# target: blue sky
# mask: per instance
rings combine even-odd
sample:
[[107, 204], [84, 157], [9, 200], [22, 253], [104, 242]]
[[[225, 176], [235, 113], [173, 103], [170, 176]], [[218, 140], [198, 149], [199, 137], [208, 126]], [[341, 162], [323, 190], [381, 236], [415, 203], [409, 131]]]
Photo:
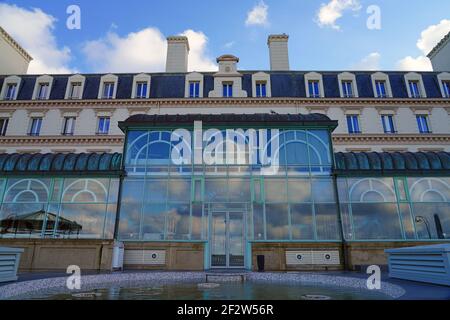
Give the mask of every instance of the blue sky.
[[[163, 71], [165, 57], [163, 40], [165, 36], [187, 32], [195, 52], [190, 52], [195, 65], [191, 69], [212, 68], [215, 58], [224, 53], [232, 53], [240, 58], [239, 68], [250, 70], [269, 69], [267, 35], [274, 33], [286, 33], [290, 35], [289, 45], [291, 69], [303, 70], [381, 69], [385, 70], [406, 69], [425, 70], [430, 67], [424, 56], [437, 41], [450, 30], [450, 0], [421, 1], [417, 0], [265, 0], [191, 1], [169, 0], [129, 0], [125, 1], [87, 0], [41, 0], [37, 1], [9, 0], [0, 3], [0, 24], [28, 50], [37, 59], [30, 72], [52, 72]], [[81, 8], [81, 30], [68, 30], [66, 26], [66, 8], [73, 3]], [[369, 16], [365, 11], [369, 5], [377, 5], [381, 11], [381, 30], [369, 30], [365, 24]], [[256, 15], [246, 24], [253, 9]], [[44, 39], [43, 44], [37, 39]], [[341, 15], [337, 20], [335, 14]]]

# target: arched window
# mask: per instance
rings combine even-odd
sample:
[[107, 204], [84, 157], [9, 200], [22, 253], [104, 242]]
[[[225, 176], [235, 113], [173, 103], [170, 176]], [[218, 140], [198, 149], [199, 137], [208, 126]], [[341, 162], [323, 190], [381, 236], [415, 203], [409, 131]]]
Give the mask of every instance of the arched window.
[[387, 179], [365, 178], [367, 179], [355, 180], [349, 180], [350, 190], [349, 188], [350, 201], [355, 203], [376, 202], [396, 202], [396, 197], [392, 179]]
[[62, 198], [62, 202], [67, 203], [103, 203], [107, 202], [108, 189], [108, 185], [109, 181], [108, 179], [68, 179], [65, 181], [65, 185]]
[[8, 185], [5, 192], [4, 201], [6, 203], [43, 203], [47, 202], [50, 194], [50, 180], [46, 179], [12, 179], [8, 181]]
[[435, 178], [419, 178], [415, 179], [408, 179], [411, 199], [414, 202], [446, 202], [450, 201], [450, 187], [447, 181], [443, 179]]

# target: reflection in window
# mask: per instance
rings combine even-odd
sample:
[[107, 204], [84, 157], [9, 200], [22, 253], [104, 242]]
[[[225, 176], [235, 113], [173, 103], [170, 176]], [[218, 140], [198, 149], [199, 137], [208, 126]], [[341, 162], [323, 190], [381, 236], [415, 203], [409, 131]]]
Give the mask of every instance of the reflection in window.
[[[77, 239], [112, 239], [113, 235], [116, 209], [117, 194], [110, 197], [109, 192], [118, 192], [118, 188], [109, 189], [110, 179], [67, 179], [57, 178], [55, 179], [9, 179], [6, 184], [5, 193], [0, 211], [0, 238], [54, 238]], [[117, 186], [118, 180], [113, 184]]]
[[354, 231], [356, 239], [371, 239], [375, 240], [386, 239], [402, 239], [399, 217], [397, 208], [397, 204], [382, 203], [376, 204], [371, 204], [366, 203], [362, 204], [352, 204], [352, 212], [354, 223]]
[[284, 204], [271, 204], [266, 206], [266, 220], [267, 236], [267, 240], [280, 240], [289, 239], [289, 227], [288, 210], [288, 206]]

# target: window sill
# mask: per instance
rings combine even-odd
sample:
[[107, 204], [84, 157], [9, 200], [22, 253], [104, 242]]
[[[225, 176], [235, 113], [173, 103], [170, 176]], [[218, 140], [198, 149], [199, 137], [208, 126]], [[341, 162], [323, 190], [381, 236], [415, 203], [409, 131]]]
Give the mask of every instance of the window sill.
[[105, 136], [109, 135], [109, 131], [108, 133], [101, 133], [97, 132], [96, 135], [99, 136]]

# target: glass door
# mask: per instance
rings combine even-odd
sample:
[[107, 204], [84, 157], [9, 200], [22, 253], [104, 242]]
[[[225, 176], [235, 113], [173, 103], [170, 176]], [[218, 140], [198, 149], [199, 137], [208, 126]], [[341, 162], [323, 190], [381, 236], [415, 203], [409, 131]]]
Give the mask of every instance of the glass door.
[[211, 267], [227, 267], [227, 244], [226, 237], [227, 233], [226, 230], [227, 228], [226, 223], [227, 217], [227, 213], [223, 212], [212, 213], [211, 238]]
[[241, 212], [215, 212], [212, 214], [211, 229], [211, 268], [245, 268], [245, 229], [244, 214]]

